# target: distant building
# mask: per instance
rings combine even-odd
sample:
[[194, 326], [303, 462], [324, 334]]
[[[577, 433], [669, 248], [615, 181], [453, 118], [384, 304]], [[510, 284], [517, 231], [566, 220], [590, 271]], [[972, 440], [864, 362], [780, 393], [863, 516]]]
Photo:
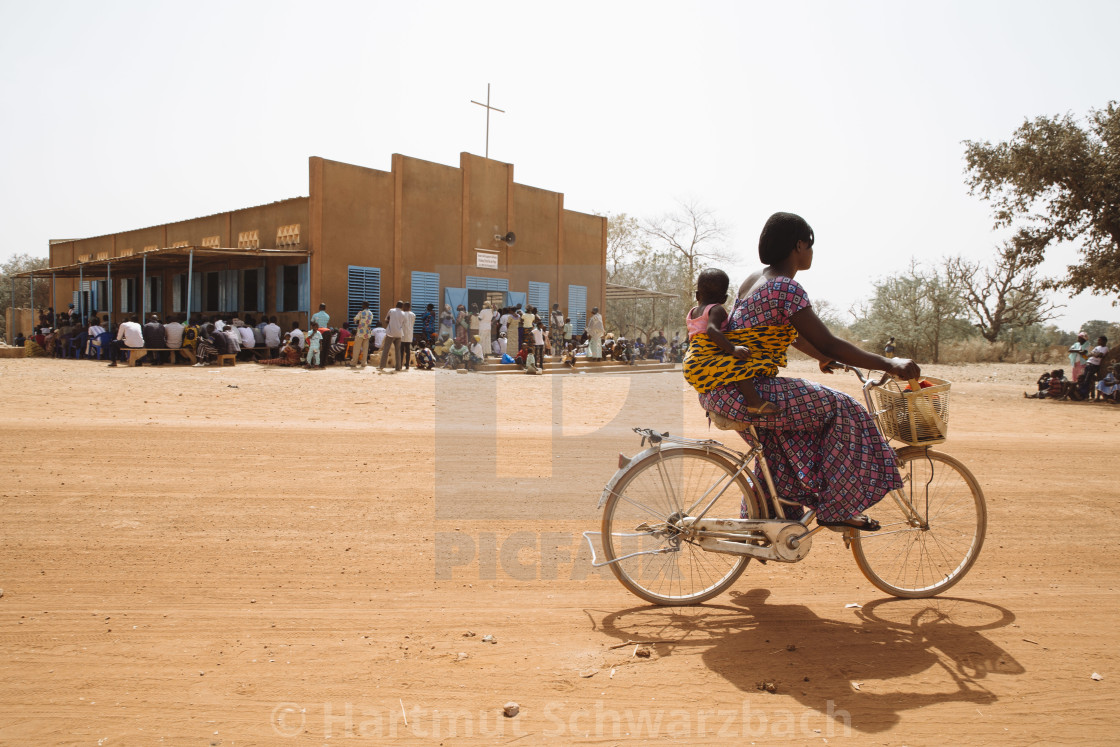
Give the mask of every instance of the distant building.
[[50, 242], [50, 268], [37, 276], [55, 275], [55, 308], [74, 302], [86, 313], [177, 313], [278, 315], [285, 327], [326, 303], [334, 325], [349, 320], [366, 300], [381, 319], [398, 299], [410, 302], [420, 316], [428, 304], [456, 304], [535, 305], [543, 311], [558, 302], [581, 332], [589, 307], [605, 307], [607, 219], [564, 209], [564, 195], [513, 182], [513, 165], [463, 153], [457, 168], [394, 154], [389, 172], [313, 157], [309, 159], [309, 196], [182, 221], [91, 238]]

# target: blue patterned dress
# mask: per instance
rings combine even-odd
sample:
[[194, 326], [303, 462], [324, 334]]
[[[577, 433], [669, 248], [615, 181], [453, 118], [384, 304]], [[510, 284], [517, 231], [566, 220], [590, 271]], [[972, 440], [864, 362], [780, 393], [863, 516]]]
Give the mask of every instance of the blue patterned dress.
[[[817, 509], [819, 519], [830, 521], [843, 520], [858, 515], [883, 498], [891, 490], [902, 487], [894, 454], [865, 408], [852, 397], [822, 385], [799, 378], [757, 376], [753, 381], [761, 399], [777, 403], [781, 412], [769, 415], [749, 415], [741, 394], [733, 383], [699, 395], [702, 407], [731, 419], [755, 424], [780, 497]], [[768, 327], [792, 327], [790, 316], [811, 304], [802, 287], [792, 279], [782, 277], [769, 280], [744, 299], [737, 300], [729, 319], [728, 330]]]

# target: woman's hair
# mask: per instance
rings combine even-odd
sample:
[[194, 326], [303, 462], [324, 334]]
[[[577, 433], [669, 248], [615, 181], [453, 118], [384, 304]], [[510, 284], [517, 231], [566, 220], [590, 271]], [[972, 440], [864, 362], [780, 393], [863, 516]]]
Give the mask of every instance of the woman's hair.
[[697, 280], [697, 294], [700, 298], [712, 300], [717, 303], [725, 302], [730, 284], [729, 276], [723, 271], [717, 268], [708, 268], [701, 271]]
[[814, 235], [811, 226], [801, 217], [795, 214], [783, 212], [777, 212], [770, 216], [762, 230], [759, 241], [759, 257], [762, 262], [772, 266], [785, 260], [795, 248], [798, 241], [805, 241], [812, 245], [814, 241]]

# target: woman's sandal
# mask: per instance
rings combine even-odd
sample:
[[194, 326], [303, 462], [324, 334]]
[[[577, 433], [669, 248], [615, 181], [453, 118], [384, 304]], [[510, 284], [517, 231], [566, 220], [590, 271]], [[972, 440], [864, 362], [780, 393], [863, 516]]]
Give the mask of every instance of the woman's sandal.
[[817, 523], [822, 526], [838, 530], [849, 529], [855, 529], [861, 531], [873, 532], [881, 529], [879, 522], [865, 516], [861, 515], [847, 519], [836, 521], [827, 521], [818, 519]]

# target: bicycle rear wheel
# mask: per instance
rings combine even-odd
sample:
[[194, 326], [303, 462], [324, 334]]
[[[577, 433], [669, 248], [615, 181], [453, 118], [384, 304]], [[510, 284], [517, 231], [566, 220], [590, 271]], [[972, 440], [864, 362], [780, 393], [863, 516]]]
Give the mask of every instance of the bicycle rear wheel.
[[609, 567], [621, 583], [635, 595], [653, 604], [680, 606], [697, 604], [716, 596], [730, 587], [745, 570], [750, 558], [740, 555], [710, 552], [689, 540], [684, 517], [697, 515], [713, 498], [718, 497], [704, 515], [710, 518], [760, 518], [759, 500], [748, 473], [736, 474], [738, 467], [725, 458], [702, 449], [688, 447], [674, 448], [664, 448], [632, 465], [616, 485], [604, 508], [601, 531], [603, 550], [608, 561], [636, 552], [660, 550], [659, 554], [644, 554], [611, 563]]
[[956, 459], [940, 452], [914, 447], [901, 450], [898, 455], [898, 465], [905, 487], [888, 495], [865, 513], [883, 526], [879, 532], [857, 532], [852, 540], [852, 549], [857, 565], [868, 580], [882, 591], [898, 597], [923, 598], [934, 596], [959, 582], [974, 564], [982, 547], [986, 530], [986, 506], [980, 486], [970, 471]]

